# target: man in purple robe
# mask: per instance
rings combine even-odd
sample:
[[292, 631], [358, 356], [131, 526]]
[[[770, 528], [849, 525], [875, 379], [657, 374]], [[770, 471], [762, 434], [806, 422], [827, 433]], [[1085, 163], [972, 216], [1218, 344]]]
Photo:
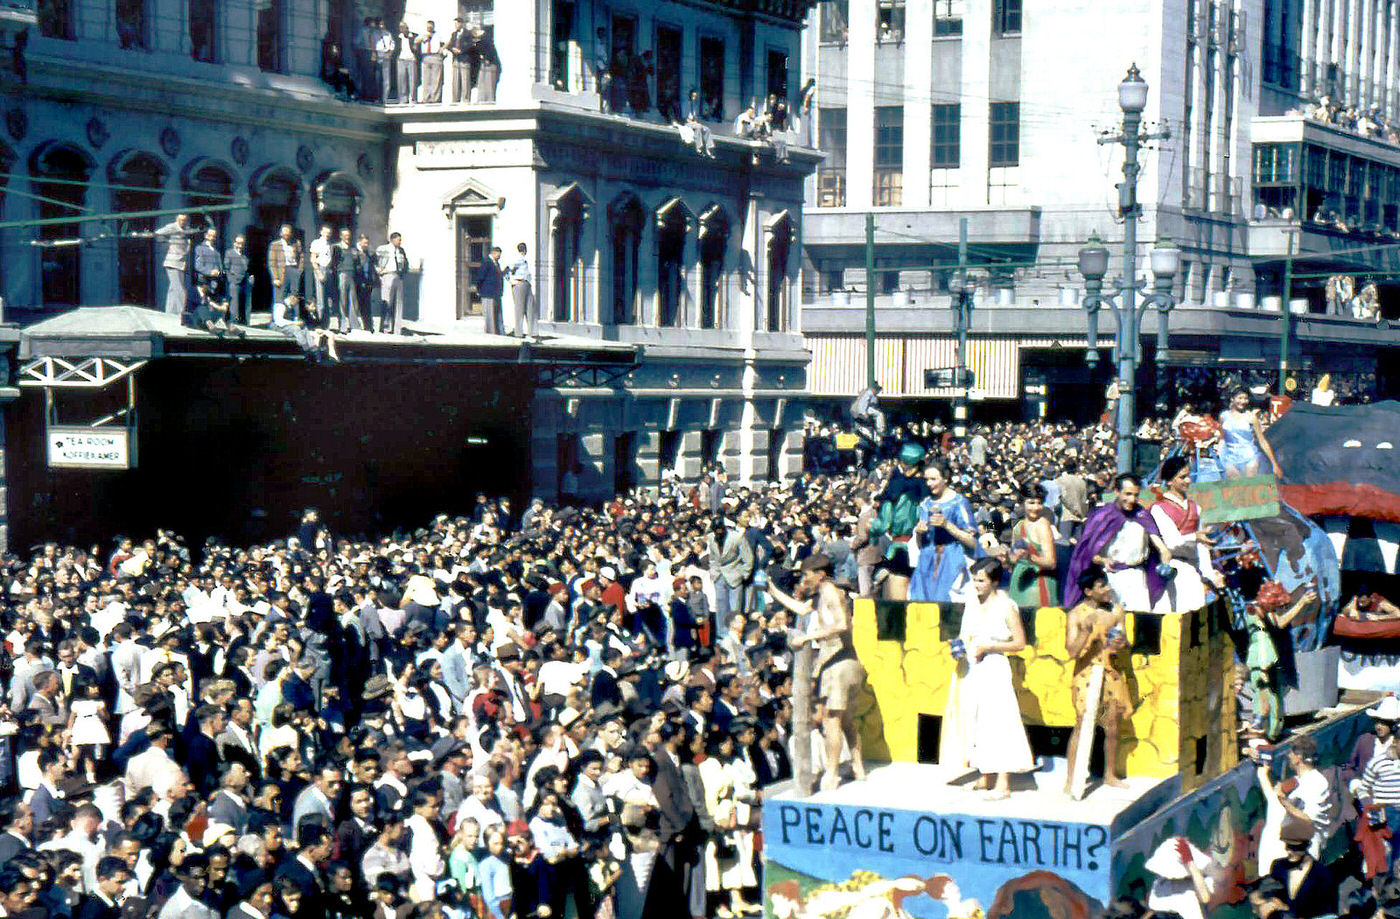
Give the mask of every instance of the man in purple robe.
[[1142, 481], [1133, 473], [1123, 473], [1115, 479], [1116, 496], [1114, 501], [1091, 512], [1086, 521], [1079, 541], [1072, 555], [1066, 579], [1064, 609], [1071, 609], [1083, 598], [1077, 583], [1078, 576], [1092, 564], [1100, 565], [1107, 572], [1109, 582], [1124, 609], [1133, 612], [1149, 612], [1154, 610], [1165, 589], [1164, 570], [1171, 571], [1163, 562], [1171, 557], [1149, 512], [1139, 502]]

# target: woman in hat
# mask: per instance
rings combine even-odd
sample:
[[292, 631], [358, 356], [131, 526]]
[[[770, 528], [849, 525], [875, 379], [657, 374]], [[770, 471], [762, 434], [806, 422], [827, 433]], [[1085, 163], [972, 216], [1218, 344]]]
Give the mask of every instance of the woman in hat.
[[1184, 919], [1204, 919], [1204, 905], [1211, 900], [1213, 886], [1204, 873], [1210, 862], [1209, 857], [1183, 837], [1173, 837], [1162, 842], [1144, 865], [1145, 870], [1155, 876], [1147, 900], [1147, 908], [1158, 914], [1177, 913]]
[[975, 787], [982, 790], [992, 789], [992, 798], [1003, 799], [1010, 796], [1009, 774], [1032, 771], [1035, 765], [1023, 725], [1008, 656], [1027, 647], [1019, 609], [999, 586], [1002, 568], [995, 559], [980, 559], [973, 567], [973, 594], [965, 606], [958, 640], [964, 654], [948, 697], [948, 709], [943, 721], [942, 761], [975, 768], [981, 775]]
[[1394, 736], [1395, 723], [1400, 720], [1400, 699], [1388, 696], [1366, 711], [1374, 720], [1373, 732], [1359, 738], [1351, 759], [1343, 769], [1343, 777], [1356, 773], [1356, 766], [1361, 766], [1358, 774], [1347, 784], [1356, 801], [1358, 816], [1355, 836], [1362, 858], [1365, 875], [1368, 879], [1383, 871], [1393, 858], [1392, 852], [1400, 847], [1400, 747]]

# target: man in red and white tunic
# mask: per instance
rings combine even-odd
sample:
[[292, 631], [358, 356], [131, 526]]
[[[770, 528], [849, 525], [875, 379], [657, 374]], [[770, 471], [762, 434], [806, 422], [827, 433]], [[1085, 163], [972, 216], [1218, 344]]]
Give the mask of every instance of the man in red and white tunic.
[[1162, 497], [1152, 505], [1150, 512], [1163, 541], [1173, 554], [1170, 563], [1176, 572], [1156, 606], [1155, 612], [1188, 612], [1206, 606], [1206, 583], [1220, 588], [1223, 583], [1210, 558], [1210, 547], [1214, 542], [1200, 529], [1201, 511], [1199, 505], [1186, 496], [1192, 479], [1188, 460], [1182, 456], [1174, 456], [1163, 464], [1162, 477], [1165, 487]]

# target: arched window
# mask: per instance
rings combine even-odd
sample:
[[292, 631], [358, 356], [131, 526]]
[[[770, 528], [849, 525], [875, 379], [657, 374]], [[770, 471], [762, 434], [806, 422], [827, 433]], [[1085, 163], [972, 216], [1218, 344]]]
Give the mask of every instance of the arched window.
[[662, 327], [677, 327], [682, 326], [685, 283], [685, 245], [693, 217], [680, 198], [673, 197], [656, 210], [657, 256], [657, 324]]
[[291, 168], [269, 164], [255, 172], [249, 183], [251, 211], [251, 220], [245, 232], [250, 262], [250, 272], [254, 279], [254, 309], [267, 309], [271, 300], [271, 289], [266, 257], [269, 244], [278, 237], [282, 224], [291, 224], [298, 238], [304, 234], [298, 220], [302, 190], [300, 178]]
[[191, 55], [194, 60], [212, 62], [218, 60], [217, 30], [218, 22], [217, 12], [218, 6], [216, 0], [188, 0], [188, 18], [191, 46]]
[[[70, 218], [80, 215], [86, 208], [87, 185], [96, 165], [86, 153], [73, 145], [48, 142], [37, 149], [30, 157], [30, 171], [38, 201], [38, 215], [40, 219]], [[72, 244], [41, 247], [41, 301], [46, 306], [74, 306], [80, 303], [81, 245]], [[80, 223], [74, 222], [54, 225], [41, 225], [37, 231], [40, 239], [47, 242], [75, 240], [80, 236]]]
[[343, 172], [328, 172], [319, 178], [313, 188], [318, 224], [332, 226], [333, 237], [337, 239], [340, 229], [349, 228], [354, 235], [357, 228], [357, 220], [363, 196], [358, 185]]
[[198, 208], [232, 204], [234, 179], [232, 169], [219, 161], [200, 156], [185, 168], [181, 182], [185, 195], [185, 205], [190, 208], [191, 225], [196, 226], [214, 226], [217, 230], [221, 250], [227, 248], [232, 241], [228, 234], [229, 211], [199, 212]]
[[577, 183], [570, 183], [547, 201], [551, 217], [551, 248], [549, 269], [551, 277], [551, 319], [556, 322], [584, 322], [584, 300], [583, 267], [580, 246], [583, 223], [587, 216], [590, 203]]
[[789, 313], [789, 290], [788, 277], [789, 263], [794, 231], [792, 222], [787, 211], [781, 211], [767, 226], [768, 235], [766, 257], [766, 283], [765, 287], [766, 331], [782, 331], [787, 328]]
[[44, 37], [70, 40], [75, 39], [73, 17], [74, 0], [39, 0], [37, 9], [39, 30]]
[[[154, 231], [162, 222], [159, 217], [124, 218], [120, 224], [123, 230], [117, 249], [118, 296], [121, 303], [154, 307], [156, 303], [156, 250], [165, 248], [151, 238], [129, 238], [129, 233]], [[170, 170], [160, 157], [147, 152], [128, 150], [117, 154], [108, 166], [109, 181], [115, 186], [112, 193], [114, 211], [119, 214], [155, 210], [161, 207], [162, 191]]]
[[700, 327], [704, 329], [722, 328], [725, 324], [724, 309], [726, 305], [725, 262], [729, 236], [729, 219], [720, 205], [713, 205], [702, 212], [699, 221], [699, 253], [701, 273], [700, 310]]
[[636, 196], [629, 193], [618, 197], [609, 207], [608, 214], [611, 267], [611, 308], [604, 320], [616, 325], [633, 324], [636, 320], [636, 304], [638, 288], [638, 262], [641, 234], [645, 219], [644, 210]]

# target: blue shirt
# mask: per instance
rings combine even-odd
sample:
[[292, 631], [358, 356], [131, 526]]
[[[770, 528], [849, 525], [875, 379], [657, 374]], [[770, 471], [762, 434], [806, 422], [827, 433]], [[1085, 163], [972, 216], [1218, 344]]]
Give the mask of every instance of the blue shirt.
[[530, 282], [531, 280], [531, 273], [528, 258], [523, 256], [513, 264], [509, 270], [509, 275], [512, 280]]

